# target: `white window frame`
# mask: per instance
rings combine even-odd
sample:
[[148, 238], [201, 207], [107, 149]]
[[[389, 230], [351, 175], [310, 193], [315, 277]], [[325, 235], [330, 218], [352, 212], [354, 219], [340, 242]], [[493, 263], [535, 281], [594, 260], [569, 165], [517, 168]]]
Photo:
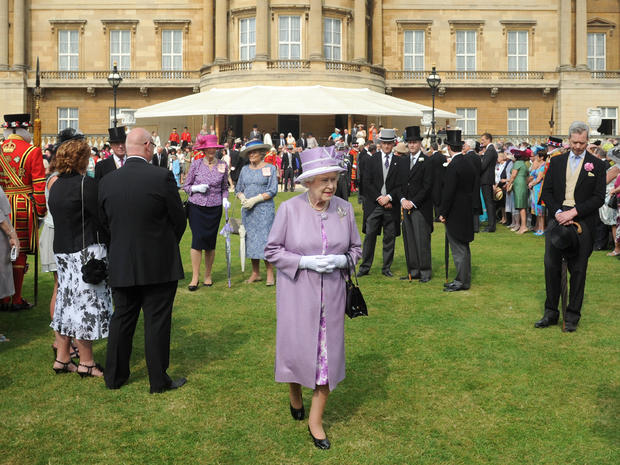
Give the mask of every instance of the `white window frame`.
[[243, 18], [239, 20], [239, 61], [250, 61], [254, 59], [256, 54], [256, 17], [249, 17], [247, 18]]
[[[134, 115], [137, 110], [129, 108], [117, 108], [117, 126], [121, 126], [124, 125], [129, 126], [135, 124], [135, 117]], [[114, 108], [110, 106], [109, 111], [109, 128], [113, 127], [114, 117]], [[127, 121], [123, 121], [123, 116], [128, 117]]]
[[601, 119], [609, 119], [614, 120], [614, 132], [613, 136], [619, 133], [618, 120], [618, 107], [598, 107], [602, 109]]
[[77, 130], [79, 126], [79, 109], [76, 107], [57, 107], [57, 118], [58, 132], [70, 127]]
[[[455, 31], [455, 58], [456, 64], [455, 69], [458, 71], [476, 71], [477, 49], [477, 30], [473, 29], [463, 29]], [[459, 65], [460, 58], [464, 61]], [[462, 47], [458, 46], [462, 43]], [[462, 50], [459, 52], [459, 47]]]
[[337, 18], [324, 17], [324, 38], [323, 36], [324, 43], [324, 56], [326, 60], [335, 61], [342, 61], [342, 20]]
[[[75, 71], [79, 70], [79, 30], [75, 29], [62, 29], [58, 31], [58, 71]], [[63, 65], [63, 58], [66, 58], [66, 63]], [[66, 51], [63, 43], [67, 44]]]
[[[183, 70], [183, 29], [163, 29], [161, 32], [162, 36], [161, 37], [162, 47], [161, 51], [162, 61], [162, 71], [179, 71]], [[174, 42], [175, 44], [175, 39], [179, 39], [180, 49], [175, 51]], [[170, 40], [166, 41], [166, 36], [170, 36]], [[169, 58], [169, 62], [166, 64], [166, 58]]]
[[[280, 60], [297, 60], [301, 59], [302, 51], [302, 44], [301, 40], [302, 34], [302, 27], [301, 16], [295, 15], [283, 15], [278, 17], [278, 56]], [[295, 21], [299, 27], [298, 31], [299, 39], [295, 41], [292, 37], [294, 31], [293, 27]], [[294, 46], [297, 46], [299, 53], [297, 57], [292, 52]], [[287, 32], [287, 37], [285, 40], [282, 35], [283, 30]], [[283, 47], [287, 48], [288, 53], [283, 53]], [[287, 27], [283, 29], [283, 24]]]
[[425, 31], [418, 29], [412, 29], [410, 30], [405, 30], [403, 34], [403, 69], [406, 71], [424, 71], [425, 51]]
[[525, 30], [509, 30], [507, 33], [507, 49], [508, 71], [517, 72], [524, 72], [528, 71], [529, 43], [529, 32]]
[[[508, 131], [507, 130], [508, 135], [529, 135], [529, 108], [509, 108], [508, 111], [507, 125]], [[512, 122], [512, 128], [510, 127]]]
[[131, 31], [126, 29], [112, 29], [109, 36], [110, 54], [110, 68], [112, 68], [115, 61], [117, 64], [117, 69], [120, 71], [127, 71], [131, 69]]
[[477, 135], [477, 108], [456, 108], [456, 113], [461, 116], [456, 120], [456, 125], [460, 127], [462, 131], [463, 135]]
[[[587, 33], [587, 64], [591, 71], [606, 71], [606, 33]], [[596, 39], [602, 37], [602, 50], [599, 50], [599, 46]]]

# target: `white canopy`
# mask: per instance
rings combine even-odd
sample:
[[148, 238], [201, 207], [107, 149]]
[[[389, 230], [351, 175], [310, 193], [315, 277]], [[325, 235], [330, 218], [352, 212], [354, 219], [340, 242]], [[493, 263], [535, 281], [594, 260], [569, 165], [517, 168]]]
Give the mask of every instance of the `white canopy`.
[[[316, 115], [352, 114], [359, 115], [421, 117], [423, 110], [432, 110], [430, 107], [372, 91], [367, 88], [355, 89], [318, 86], [258, 86], [235, 88], [216, 88], [139, 109], [135, 114], [135, 118], [155, 118], [197, 115], [236, 115], [283, 114]], [[435, 108], [435, 118], [458, 118], [457, 114]]]

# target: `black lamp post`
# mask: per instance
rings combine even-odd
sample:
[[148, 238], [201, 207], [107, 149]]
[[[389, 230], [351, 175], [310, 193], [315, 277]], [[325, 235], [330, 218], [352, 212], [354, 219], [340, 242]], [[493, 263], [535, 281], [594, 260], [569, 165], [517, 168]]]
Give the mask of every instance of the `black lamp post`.
[[432, 118], [431, 124], [432, 126], [431, 141], [433, 144], [436, 140], [436, 131], [435, 127], [436, 123], [435, 118], [435, 93], [441, 82], [441, 77], [437, 74], [435, 65], [434, 67], [433, 65], [431, 73], [426, 79], [428, 84], [431, 89], [432, 93]]
[[118, 63], [114, 62], [112, 71], [107, 78], [109, 83], [112, 87], [113, 91], [114, 107], [114, 116], [113, 125], [116, 129], [117, 125], [117, 89], [122, 81], [123, 79], [119, 73], [117, 69], [117, 64]]

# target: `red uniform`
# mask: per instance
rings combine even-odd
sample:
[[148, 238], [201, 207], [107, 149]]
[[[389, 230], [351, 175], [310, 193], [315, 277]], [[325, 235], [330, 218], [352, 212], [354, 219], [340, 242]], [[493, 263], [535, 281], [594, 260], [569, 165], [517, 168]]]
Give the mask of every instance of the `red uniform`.
[[181, 135], [181, 141], [184, 141], [188, 143], [186, 144], [191, 144], [192, 138], [191, 139], [191, 134], [188, 132], [183, 132]]
[[172, 132], [169, 137], [169, 141], [171, 142], [175, 142], [178, 145], [180, 142], [180, 138], [178, 133], [174, 132]]

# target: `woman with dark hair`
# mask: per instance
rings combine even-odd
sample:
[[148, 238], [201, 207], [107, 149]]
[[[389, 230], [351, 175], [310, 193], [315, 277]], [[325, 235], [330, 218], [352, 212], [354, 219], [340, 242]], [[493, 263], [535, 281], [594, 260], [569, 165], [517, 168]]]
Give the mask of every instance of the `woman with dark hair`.
[[514, 209], [518, 212], [515, 216], [514, 221], [515, 225], [511, 230], [516, 232], [522, 234], [528, 231], [526, 214], [528, 193], [527, 186], [527, 182], [528, 170], [525, 161], [529, 159], [529, 153], [525, 150], [514, 148], [511, 151], [515, 157], [515, 162], [512, 168], [511, 176], [507, 184], [507, 189], [513, 191], [514, 195]]
[[[97, 284], [86, 283], [83, 279], [82, 266], [92, 259], [107, 261], [107, 249], [103, 243], [105, 239], [98, 220], [98, 196], [97, 181], [85, 175], [91, 152], [89, 145], [82, 139], [64, 142], [56, 151], [56, 168], [59, 174], [49, 193], [49, 207], [54, 219], [54, 252], [56, 260], [58, 277], [58, 292], [51, 326], [56, 333], [57, 355], [53, 368], [56, 373], [76, 372], [83, 377], [88, 376], [103, 377], [103, 368], [93, 360], [92, 341], [107, 337], [112, 310], [111, 291], [105, 278]], [[80, 355], [80, 362], [77, 366], [70, 356], [70, 338], [76, 339]]]
[[535, 155], [530, 172], [530, 180], [527, 187], [530, 189], [530, 197], [531, 213], [536, 216], [536, 230], [534, 235], [539, 236], [544, 235], [545, 225], [545, 207], [539, 204], [541, 189], [547, 166], [546, 162], [547, 154], [545, 147], [537, 146], [534, 151]]

